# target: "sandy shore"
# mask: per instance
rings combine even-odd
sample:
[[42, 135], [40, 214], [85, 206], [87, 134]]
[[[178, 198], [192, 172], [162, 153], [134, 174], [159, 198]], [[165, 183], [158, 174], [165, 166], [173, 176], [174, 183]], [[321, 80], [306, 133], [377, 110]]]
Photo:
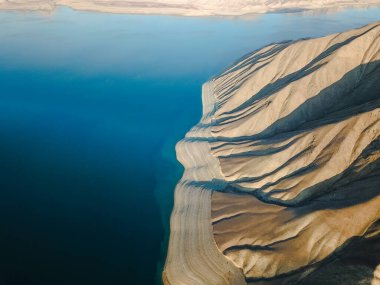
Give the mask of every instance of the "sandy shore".
[[274, 0], [270, 1], [260, 0], [242, 0], [238, 1], [218, 0], [196, 0], [192, 1], [180, 0], [164, 0], [160, 1], [154, 0], [149, 1], [137, 0], [133, 1], [125, 0], [80, 0], [76, 1], [72, 0], [0, 0], [0, 10], [32, 10], [37, 11], [52, 12], [59, 6], [66, 6], [78, 10], [93, 11], [111, 13], [142, 14], [159, 14], [189, 16], [209, 16], [213, 15], [234, 16], [259, 13], [286, 12], [325, 9], [333, 9], [351, 7], [364, 7], [380, 5], [380, 0], [368, 0], [364, 1], [346, 0], [290, 0], [284, 1]]
[[[177, 146], [177, 156], [186, 169], [176, 191], [176, 200], [172, 218], [172, 229], [165, 273], [165, 284], [200, 284], [204, 285], [231, 284], [308, 284], [377, 284], [380, 241], [380, 85], [380, 22], [361, 28], [321, 38], [280, 43], [267, 46], [248, 55], [204, 86], [203, 97], [204, 110], [202, 119]], [[195, 276], [196, 283], [184, 276]], [[361, 244], [355, 243], [359, 236]], [[241, 280], [241, 273], [246, 281]]]

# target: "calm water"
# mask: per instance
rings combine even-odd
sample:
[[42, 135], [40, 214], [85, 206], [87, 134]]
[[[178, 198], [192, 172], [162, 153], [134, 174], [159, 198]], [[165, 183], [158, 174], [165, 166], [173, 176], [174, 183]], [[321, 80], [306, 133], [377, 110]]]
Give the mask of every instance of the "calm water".
[[114, 15], [73, 11], [63, 7], [52, 15], [26, 12], [0, 12], [0, 253], [0, 284], [77, 285], [157, 284], [165, 255], [169, 215], [171, 211], [174, 187], [183, 170], [175, 160], [174, 145], [201, 116], [200, 84], [246, 53], [271, 42], [302, 37], [319, 36], [363, 25], [380, 19], [380, 8], [349, 10], [324, 14], [274, 14], [240, 19], [232, 18], [182, 18], [178, 17]]

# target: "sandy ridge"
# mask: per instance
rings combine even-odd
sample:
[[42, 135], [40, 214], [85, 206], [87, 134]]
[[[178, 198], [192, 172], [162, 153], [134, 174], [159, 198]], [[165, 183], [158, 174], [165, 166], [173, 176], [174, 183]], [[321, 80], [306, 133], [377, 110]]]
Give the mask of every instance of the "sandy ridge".
[[[328, 280], [329, 284], [341, 284], [343, 275], [309, 274], [351, 247], [356, 237], [364, 237], [365, 250], [346, 254], [341, 261], [331, 263], [331, 270], [362, 277], [361, 281], [349, 276], [345, 280], [377, 284], [378, 274], [374, 267], [363, 264], [345, 269], [344, 264], [358, 254], [361, 260], [370, 259], [372, 263], [380, 263], [376, 242], [380, 232], [380, 88], [378, 79], [380, 75], [380, 22], [362, 28], [317, 39], [305, 40], [270, 45], [247, 56], [205, 85], [203, 94], [204, 114], [201, 120], [177, 146], [177, 157], [187, 169], [178, 187], [188, 187], [187, 198], [176, 205], [172, 218], [173, 227], [168, 260], [177, 255], [189, 260], [198, 260], [199, 254], [192, 251], [184, 252], [183, 239], [187, 240], [185, 234], [178, 235], [176, 218], [180, 213], [188, 216], [183, 231], [194, 232], [196, 221], [189, 228], [186, 224], [197, 220], [205, 227], [200, 236], [196, 229], [196, 237], [205, 237], [219, 263], [220, 254], [224, 254], [229, 265], [217, 272], [209, 262], [210, 271], [203, 273], [188, 266], [179, 271], [174, 262], [168, 262], [165, 273], [171, 272], [171, 280], [166, 284], [193, 284], [192, 281], [183, 281], [182, 276], [195, 274], [202, 284], [225, 284], [225, 278], [217, 280], [206, 276], [225, 276], [233, 271], [241, 279], [241, 271], [248, 284], [319, 284]], [[196, 214], [182, 211], [194, 202], [211, 212], [210, 220], [211, 228], [206, 228], [208, 217], [206, 213], [200, 221]], [[207, 231], [211, 231], [218, 247], [216, 251]], [[227, 284], [244, 284], [239, 279]], [[207, 193], [201, 201], [195, 198]], [[177, 188], [176, 195], [183, 192]]]

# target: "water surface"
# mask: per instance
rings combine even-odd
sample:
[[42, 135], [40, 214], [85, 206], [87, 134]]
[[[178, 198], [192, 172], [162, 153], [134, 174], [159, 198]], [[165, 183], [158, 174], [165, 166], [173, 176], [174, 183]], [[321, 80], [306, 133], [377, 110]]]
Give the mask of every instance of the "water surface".
[[175, 160], [174, 145], [201, 116], [201, 84], [246, 53], [269, 43], [290, 39], [321, 36], [366, 24], [380, 19], [380, 8], [350, 9], [334, 13], [272, 14], [242, 18], [186, 18], [167, 16], [116, 15], [73, 11], [67, 8], [61, 8], [52, 15], [45, 15], [34, 12], [0, 12], [0, 252], [0, 284], [82, 285], [159, 284], [159, 276], [166, 252], [169, 215], [172, 207], [174, 187], [183, 170]]

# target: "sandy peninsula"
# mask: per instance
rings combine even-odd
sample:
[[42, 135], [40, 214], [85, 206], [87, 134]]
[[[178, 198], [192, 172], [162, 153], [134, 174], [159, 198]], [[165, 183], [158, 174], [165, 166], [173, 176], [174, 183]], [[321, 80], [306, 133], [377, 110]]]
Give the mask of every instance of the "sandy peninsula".
[[271, 44], [248, 55], [203, 86], [203, 117], [177, 146], [177, 157], [185, 168], [184, 176], [177, 185], [174, 210], [172, 214], [169, 252], [163, 276], [166, 285], [302, 284], [306, 285], [379, 284], [380, 250], [380, 21], [361, 28], [320, 38]]

